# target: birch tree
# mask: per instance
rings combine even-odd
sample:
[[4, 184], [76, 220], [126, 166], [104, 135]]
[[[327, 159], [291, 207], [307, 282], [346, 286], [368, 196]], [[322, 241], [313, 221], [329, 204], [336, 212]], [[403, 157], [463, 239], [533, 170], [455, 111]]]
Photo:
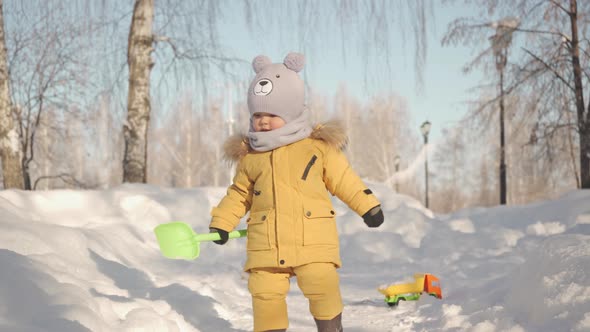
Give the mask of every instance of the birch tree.
[[153, 38], [152, 29], [154, 13], [154, 0], [136, 0], [134, 7], [129, 37], [127, 58], [129, 67], [129, 85], [127, 109], [127, 121], [124, 126], [125, 145], [123, 167], [123, 182], [145, 183], [147, 171], [147, 138], [151, 107], [150, 92], [150, 73], [154, 64], [151, 54], [153, 50]]
[[24, 181], [22, 169], [22, 151], [19, 142], [19, 137], [13, 114], [13, 108], [10, 90], [10, 82], [7, 51], [6, 47], [3, 8], [3, 1], [0, 0], [0, 150], [4, 188], [7, 189], [11, 188], [24, 189]]
[[[136, 0], [128, 41], [129, 88], [127, 106], [127, 121], [124, 126], [125, 145], [124, 150], [124, 182], [147, 182], [148, 134], [152, 112], [152, 95], [163, 103], [164, 108], [173, 103], [178, 91], [189, 85], [194, 87], [193, 91], [201, 97], [203, 106], [207, 104], [207, 94], [212, 90], [210, 78], [214, 74], [224, 73], [230, 79], [234, 77], [229, 69], [236, 63], [244, 65], [249, 62], [225, 55], [220, 46], [217, 34], [217, 18], [220, 14], [219, 2], [206, 0], [188, 2], [172, 0], [158, 1], [157, 6], [153, 0]], [[153, 86], [158, 88], [150, 92], [151, 85], [150, 76], [152, 66], [158, 77]], [[151, 59], [152, 52], [158, 60]]]

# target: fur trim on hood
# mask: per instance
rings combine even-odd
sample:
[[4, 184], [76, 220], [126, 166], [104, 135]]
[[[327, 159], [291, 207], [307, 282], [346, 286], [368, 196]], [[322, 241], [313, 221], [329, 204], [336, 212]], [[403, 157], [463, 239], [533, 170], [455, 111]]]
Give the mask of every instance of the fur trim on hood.
[[[341, 150], [345, 148], [348, 142], [348, 139], [343, 125], [338, 121], [332, 121], [315, 125], [313, 130], [309, 137], [313, 139], [322, 140], [330, 146], [337, 149]], [[225, 142], [223, 147], [225, 160], [232, 164], [238, 161], [250, 152], [254, 151], [250, 146], [248, 137], [244, 134], [239, 134], [229, 137]]]

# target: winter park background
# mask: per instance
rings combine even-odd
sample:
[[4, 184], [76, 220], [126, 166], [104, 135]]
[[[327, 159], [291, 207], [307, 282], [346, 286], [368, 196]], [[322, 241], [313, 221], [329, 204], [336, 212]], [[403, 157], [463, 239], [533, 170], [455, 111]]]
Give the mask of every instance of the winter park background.
[[[405, 0], [183, 1], [3, 0], [1, 7], [0, 95], [0, 332], [76, 331], [252, 331], [251, 302], [243, 269], [246, 239], [234, 239], [224, 246], [201, 243], [201, 256], [195, 261], [169, 260], [160, 255], [153, 230], [158, 224], [183, 220], [200, 233], [207, 232], [210, 210], [222, 198], [234, 172], [223, 159], [223, 143], [230, 135], [247, 131], [249, 121], [245, 94], [253, 74], [250, 60], [262, 53], [278, 63], [291, 51], [304, 52], [307, 62], [301, 74], [306, 84], [307, 104], [315, 124], [336, 118], [345, 126], [349, 139], [345, 152], [351, 164], [382, 202], [386, 222], [378, 229], [368, 229], [360, 218], [335, 199], [343, 265], [340, 271], [344, 303], [343, 324], [346, 332], [410, 331], [535, 332], [590, 332], [590, 161], [590, 99], [590, 19], [590, 1]], [[411, 280], [418, 272], [435, 274], [442, 283], [443, 300], [425, 296], [389, 309], [377, 287]], [[123, 164], [143, 158], [128, 158], [131, 95], [148, 102], [133, 120], [149, 118], [149, 129], [136, 131], [147, 147], [142, 181], [126, 181]], [[289, 299], [290, 331], [316, 331], [305, 300], [293, 279]], [[151, 32], [136, 39], [150, 52], [145, 62], [151, 76], [139, 80], [130, 70], [128, 51], [131, 31]], [[136, 2], [154, 16], [153, 29], [130, 29]], [[507, 167], [507, 205], [499, 205], [499, 152], [505, 151]], [[506, 145], [500, 147], [499, 109], [504, 109]], [[428, 144], [419, 127], [427, 119], [432, 125]], [[573, 43], [575, 26], [580, 43]], [[576, 52], [580, 67], [573, 65]]]
[[[225, 194], [225, 188], [170, 189], [146, 185], [125, 185], [107, 190], [63, 190], [28, 192], [5, 189], [0, 195], [0, 331], [248, 331], [252, 329], [251, 306], [246, 277], [241, 269], [245, 259], [245, 239], [233, 239], [224, 248], [211, 243], [201, 243], [201, 256], [194, 261], [169, 260], [159, 253], [153, 230], [158, 224], [176, 220], [188, 222], [198, 233], [207, 231], [209, 210]], [[361, 219], [335, 199], [344, 267], [340, 270], [344, 304], [343, 322], [346, 331], [521, 331], [590, 331], [590, 192], [581, 190], [570, 192], [556, 199], [519, 206], [467, 209], [444, 215], [435, 214], [410, 197], [397, 194], [386, 186], [370, 183], [371, 187], [382, 201], [386, 220], [380, 228], [368, 229]], [[441, 279], [443, 300], [424, 295], [418, 302], [401, 302], [398, 308], [389, 308], [376, 288], [382, 285], [409, 280], [415, 272], [429, 272]], [[304, 298], [293, 281], [289, 298], [290, 331], [313, 331], [315, 327]]]

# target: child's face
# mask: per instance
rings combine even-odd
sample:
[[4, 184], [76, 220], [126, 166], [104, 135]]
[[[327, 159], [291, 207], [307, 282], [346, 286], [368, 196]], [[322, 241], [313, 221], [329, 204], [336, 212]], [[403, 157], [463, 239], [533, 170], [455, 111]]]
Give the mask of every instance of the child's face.
[[282, 127], [285, 125], [285, 121], [280, 117], [276, 115], [267, 113], [262, 113], [258, 112], [253, 114], [252, 119], [253, 128], [255, 132], [265, 131], [269, 131], [277, 129]]

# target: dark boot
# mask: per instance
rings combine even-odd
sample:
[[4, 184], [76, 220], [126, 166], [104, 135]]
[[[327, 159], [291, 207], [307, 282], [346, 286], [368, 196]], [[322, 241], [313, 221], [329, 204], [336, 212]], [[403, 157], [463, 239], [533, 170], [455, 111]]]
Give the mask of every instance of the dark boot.
[[318, 329], [318, 332], [341, 332], [344, 330], [343, 329], [341, 321], [342, 315], [341, 313], [336, 316], [330, 320], [318, 320], [314, 318], [315, 321]]

